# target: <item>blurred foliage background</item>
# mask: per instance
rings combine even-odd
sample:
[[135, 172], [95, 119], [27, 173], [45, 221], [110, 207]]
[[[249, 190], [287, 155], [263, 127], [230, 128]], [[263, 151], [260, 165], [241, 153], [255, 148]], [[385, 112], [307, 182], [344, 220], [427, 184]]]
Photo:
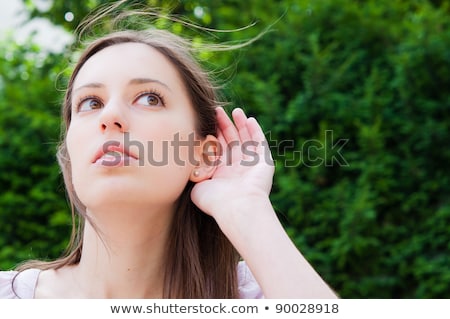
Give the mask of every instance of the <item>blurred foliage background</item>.
[[[239, 106], [258, 118], [267, 133], [277, 166], [272, 195], [274, 205], [291, 238], [328, 283], [344, 298], [450, 298], [450, 133], [450, 1], [404, 0], [247, 0], [197, 0], [175, 1], [142, 0], [129, 3], [143, 3], [179, 14], [205, 27], [220, 29], [235, 29], [257, 22], [254, 26], [239, 32], [223, 33], [196, 32], [179, 24], [163, 25], [175, 32], [195, 37], [198, 41], [241, 41], [253, 37], [270, 26], [270, 31], [253, 44], [235, 52], [204, 55], [203, 62], [215, 70], [221, 70], [225, 96], [232, 102], [230, 107]], [[27, 258], [58, 258], [66, 245], [70, 231], [70, 213], [55, 155], [60, 130], [61, 74], [69, 65], [70, 47], [59, 53], [45, 53], [33, 39], [23, 45], [4, 38], [0, 43], [0, 269], [9, 269]], [[72, 33], [82, 18], [100, 4], [112, 1], [92, 0], [76, 1], [58, 0], [43, 11], [30, 0], [23, 0], [31, 18], [42, 17]]]

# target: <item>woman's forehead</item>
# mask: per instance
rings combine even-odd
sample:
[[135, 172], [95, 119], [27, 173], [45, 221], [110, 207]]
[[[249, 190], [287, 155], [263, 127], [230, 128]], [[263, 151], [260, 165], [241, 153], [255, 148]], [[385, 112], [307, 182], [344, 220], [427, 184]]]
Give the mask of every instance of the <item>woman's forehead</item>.
[[90, 57], [83, 65], [77, 75], [74, 82], [74, 90], [78, 86], [83, 85], [83, 82], [88, 81], [94, 83], [104, 83], [126, 81], [127, 83], [131, 79], [151, 79], [163, 83], [168, 87], [176, 90], [183, 86], [182, 80], [177, 69], [169, 59], [156, 49], [147, 44], [131, 42], [111, 45], [101, 50]]

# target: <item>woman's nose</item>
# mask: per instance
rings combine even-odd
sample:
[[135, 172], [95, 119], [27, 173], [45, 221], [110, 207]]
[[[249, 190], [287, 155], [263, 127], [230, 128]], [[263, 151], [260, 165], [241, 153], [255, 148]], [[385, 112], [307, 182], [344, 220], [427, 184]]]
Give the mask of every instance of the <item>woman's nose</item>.
[[128, 120], [126, 112], [125, 107], [119, 103], [110, 101], [111, 102], [105, 105], [101, 112], [100, 118], [99, 122], [101, 131], [104, 132], [108, 130], [117, 130], [122, 133], [128, 132], [129, 126]]

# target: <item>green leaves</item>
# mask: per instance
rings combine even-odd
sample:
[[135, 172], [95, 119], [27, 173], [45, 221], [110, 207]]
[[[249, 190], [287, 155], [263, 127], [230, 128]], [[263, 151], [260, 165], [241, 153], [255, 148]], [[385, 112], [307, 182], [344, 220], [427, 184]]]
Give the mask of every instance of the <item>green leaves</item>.
[[[344, 297], [410, 297], [415, 298], [446, 297], [449, 293], [448, 271], [440, 270], [443, 262], [449, 262], [449, 246], [436, 238], [450, 238], [450, 228], [442, 225], [439, 235], [434, 223], [449, 225], [436, 213], [450, 204], [445, 197], [450, 191], [448, 163], [450, 158], [444, 139], [449, 140], [450, 115], [449, 84], [450, 59], [448, 54], [449, 34], [446, 13], [424, 2], [386, 1], [339, 1], [292, 1], [290, 9], [272, 32], [247, 49], [239, 64], [239, 71], [231, 86], [249, 110], [253, 110], [275, 141], [295, 141], [295, 148], [274, 149], [277, 168], [272, 199], [291, 236], [305, 255], [333, 287]], [[310, 139], [325, 145], [324, 134], [326, 130], [332, 130], [334, 138], [349, 139], [342, 151], [349, 166], [328, 165], [287, 167], [286, 162]], [[434, 289], [438, 277], [447, 283], [446, 288]], [[271, 103], [263, 103], [259, 97], [272, 94]], [[306, 150], [316, 156], [326, 156], [317, 149]], [[255, 87], [265, 95], [254, 95]], [[424, 260], [429, 260], [432, 266], [425, 266]]]
[[68, 210], [61, 186], [62, 182], [56, 162], [55, 152], [59, 134], [60, 121], [59, 116], [58, 93], [55, 89], [56, 75], [63, 64], [62, 56], [42, 55], [35, 45], [20, 47], [10, 43], [8, 47], [3, 43], [0, 48], [0, 69], [5, 85], [1, 88], [0, 111], [0, 234], [0, 269], [10, 268], [24, 259], [54, 257], [59, 255], [69, 231], [70, 214], [66, 212], [65, 223], [52, 228], [49, 222], [55, 213]]

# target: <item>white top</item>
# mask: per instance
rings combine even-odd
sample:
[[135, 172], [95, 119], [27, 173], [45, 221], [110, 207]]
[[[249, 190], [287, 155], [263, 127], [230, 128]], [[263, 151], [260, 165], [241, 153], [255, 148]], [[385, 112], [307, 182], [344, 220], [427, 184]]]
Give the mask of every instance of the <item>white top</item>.
[[[40, 272], [42, 271], [38, 269], [30, 269], [20, 272], [15, 271], [0, 271], [0, 299], [33, 299], [35, 294], [35, 290]], [[242, 299], [260, 299], [264, 297], [260, 288], [254, 277], [245, 262], [241, 261], [237, 266], [239, 297]]]

